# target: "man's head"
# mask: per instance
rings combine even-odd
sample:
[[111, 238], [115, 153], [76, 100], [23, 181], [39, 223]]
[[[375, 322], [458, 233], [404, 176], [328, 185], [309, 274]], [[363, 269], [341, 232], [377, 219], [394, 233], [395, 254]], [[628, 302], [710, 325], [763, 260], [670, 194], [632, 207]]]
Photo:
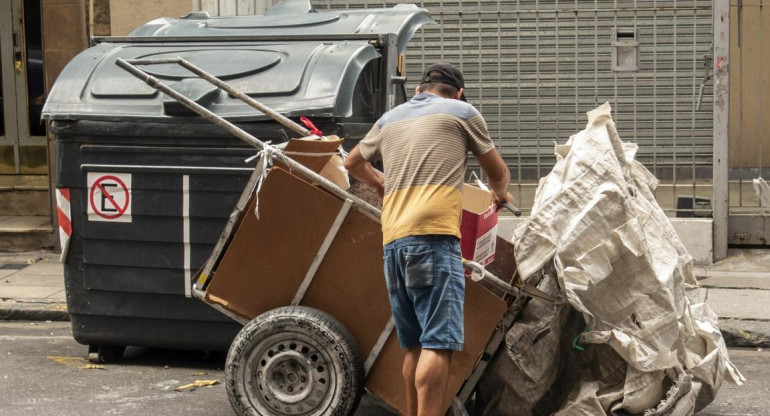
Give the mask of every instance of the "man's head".
[[416, 89], [416, 93], [425, 92], [432, 93], [447, 98], [451, 98], [466, 101], [464, 93], [464, 79], [462, 74], [457, 68], [450, 64], [446, 63], [440, 63], [429, 66], [424, 72], [420, 84]]

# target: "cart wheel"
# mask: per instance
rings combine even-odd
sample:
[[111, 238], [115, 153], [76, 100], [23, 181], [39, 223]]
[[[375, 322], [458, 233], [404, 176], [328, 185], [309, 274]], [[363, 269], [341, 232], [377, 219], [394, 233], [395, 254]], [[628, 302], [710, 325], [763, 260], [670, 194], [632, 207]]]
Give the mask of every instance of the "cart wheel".
[[307, 307], [282, 307], [262, 314], [247, 324], [236, 337], [228, 353], [225, 370], [227, 390], [232, 407], [238, 415], [301, 415], [305, 416], [336, 415], [351, 415], [358, 405], [364, 388], [364, 369], [360, 350], [350, 332], [335, 318], [319, 310]]
[[100, 344], [96, 345], [89, 345], [88, 356], [89, 362], [96, 363], [111, 363], [121, 359], [126, 347], [124, 346], [117, 346]]

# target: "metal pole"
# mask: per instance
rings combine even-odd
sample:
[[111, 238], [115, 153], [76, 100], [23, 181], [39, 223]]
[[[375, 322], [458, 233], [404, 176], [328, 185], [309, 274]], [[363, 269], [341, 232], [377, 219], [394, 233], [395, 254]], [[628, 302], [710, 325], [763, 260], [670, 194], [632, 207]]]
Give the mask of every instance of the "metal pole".
[[714, 59], [713, 64], [714, 83], [713, 132], [714, 137], [713, 154], [713, 248], [714, 261], [718, 261], [727, 257], [729, 202], [729, 85], [730, 3], [722, 0], [713, 0]]
[[254, 108], [262, 112], [282, 125], [303, 136], [310, 136], [312, 132], [298, 124], [247, 95], [201, 69], [183, 58], [178, 58], [180, 65], [202, 78], [223, 90], [234, 97], [239, 99]]
[[[276, 154], [284, 154], [278, 149], [268, 145], [221, 117], [186, 97], [135, 66], [128, 61], [118, 58], [116, 64], [150, 86], [175, 99], [185, 106], [224, 130], [234, 135], [250, 145], [262, 150], [271, 147]], [[295, 170], [320, 185], [325, 189], [343, 199], [351, 199], [359, 210], [379, 221], [381, 213], [379, 209], [374, 207], [357, 197], [343, 190], [335, 184], [310, 169], [288, 157], [283, 157], [281, 160], [288, 165], [290, 169]], [[147, 60], [137, 60], [143, 65], [149, 64]], [[169, 63], [167, 59], [157, 63]]]

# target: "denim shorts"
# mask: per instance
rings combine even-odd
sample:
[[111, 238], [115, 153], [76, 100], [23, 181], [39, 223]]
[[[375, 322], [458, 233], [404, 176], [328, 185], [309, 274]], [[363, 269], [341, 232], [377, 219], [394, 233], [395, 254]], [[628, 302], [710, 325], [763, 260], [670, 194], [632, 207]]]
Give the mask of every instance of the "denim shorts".
[[406, 236], [384, 246], [384, 273], [386, 278], [390, 302], [401, 347], [407, 349], [418, 347], [427, 349], [450, 350], [462, 350], [464, 339], [464, 319], [463, 310], [465, 291], [465, 282], [459, 240], [455, 236], [443, 235]]

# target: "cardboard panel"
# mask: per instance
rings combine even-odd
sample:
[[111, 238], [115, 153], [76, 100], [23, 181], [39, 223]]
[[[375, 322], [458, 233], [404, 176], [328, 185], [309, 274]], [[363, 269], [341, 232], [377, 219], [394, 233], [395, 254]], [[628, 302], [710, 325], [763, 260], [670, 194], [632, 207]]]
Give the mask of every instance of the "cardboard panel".
[[273, 169], [264, 181], [259, 200], [260, 220], [254, 217], [254, 200], [249, 206], [206, 291], [206, 299], [248, 319], [274, 308], [289, 305], [342, 205], [342, 201], [322, 190], [309, 185], [292, 175], [280, 169]]
[[320, 309], [336, 317], [353, 334], [366, 358], [389, 320], [391, 313], [383, 269], [383, 255], [381, 225], [352, 208], [319, 268], [316, 275], [307, 292], [302, 304]]
[[513, 284], [516, 270], [516, 264], [514, 252], [515, 248], [514, 244], [497, 235], [496, 240], [495, 260], [484, 268], [502, 280], [507, 282]]
[[[275, 308], [289, 305], [312, 263], [343, 204], [341, 199], [305, 182], [277, 167], [267, 177], [260, 193], [259, 206], [260, 220], [253, 216], [254, 201], [251, 202], [206, 291], [206, 299], [248, 319]], [[380, 224], [352, 208], [339, 230], [318, 269], [301, 305], [315, 307], [330, 314], [342, 322], [356, 339], [365, 358], [373, 347], [390, 317], [390, 310], [382, 263], [382, 237]]]
[[[321, 171], [331, 157], [331, 155], [317, 156], [310, 156], [298, 154], [292, 154], [292, 152], [303, 153], [331, 153], [337, 151], [342, 139], [337, 139], [325, 141], [315, 140], [291, 139], [284, 150], [291, 158], [307, 167], [317, 173]], [[289, 168], [279, 161], [276, 165], [286, 170]], [[300, 178], [304, 180], [304, 176]]]
[[[252, 201], [241, 222], [207, 289], [207, 301], [219, 304], [237, 314], [250, 319], [273, 308], [289, 305], [343, 204], [341, 199], [305, 182], [277, 167], [267, 177], [260, 193], [260, 220], [254, 218]], [[391, 315], [383, 273], [381, 225], [353, 208], [348, 214], [317, 272], [302, 303], [323, 310], [340, 320], [358, 341], [365, 359], [379, 337]], [[447, 408], [472, 370], [506, 308], [505, 302], [479, 285], [467, 280], [465, 306], [465, 350], [453, 354], [448, 392], [445, 401]], [[404, 353], [400, 348], [394, 331], [367, 378], [367, 388], [394, 408], [404, 411], [404, 389], [400, 371]]]
[[[476, 364], [479, 358], [506, 309], [506, 303], [479, 285], [467, 280], [466, 286], [465, 309], [465, 343], [463, 351], [453, 353], [451, 361], [450, 378], [444, 405], [447, 409]], [[402, 413], [406, 411], [404, 386], [401, 376], [401, 369], [404, 353], [400, 348], [395, 330], [372, 369], [367, 380], [367, 387], [371, 392]]]

